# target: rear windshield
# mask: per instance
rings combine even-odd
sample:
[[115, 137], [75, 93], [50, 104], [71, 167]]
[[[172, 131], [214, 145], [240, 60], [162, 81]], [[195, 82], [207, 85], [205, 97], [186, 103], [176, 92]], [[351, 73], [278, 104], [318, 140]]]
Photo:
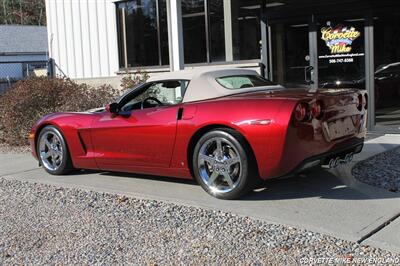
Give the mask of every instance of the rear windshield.
[[248, 88], [259, 87], [275, 85], [275, 84], [268, 80], [260, 76], [256, 75], [236, 75], [234, 76], [228, 76], [217, 78], [216, 80], [219, 84], [227, 89], [231, 89], [231, 90]]

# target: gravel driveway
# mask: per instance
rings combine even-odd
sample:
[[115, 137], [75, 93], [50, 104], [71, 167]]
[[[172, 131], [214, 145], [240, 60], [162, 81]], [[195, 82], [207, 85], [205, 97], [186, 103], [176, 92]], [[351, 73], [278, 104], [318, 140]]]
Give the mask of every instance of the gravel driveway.
[[29, 145], [19, 146], [12, 146], [2, 143], [0, 143], [0, 154], [17, 153], [30, 153], [31, 150]]
[[108, 194], [75, 189], [67, 189], [46, 185], [0, 179], [0, 265], [29, 264], [139, 264], [143, 265], [188, 264], [194, 265], [205, 264], [221, 265], [244, 264], [292, 265], [299, 263], [302, 258], [332, 257], [336, 258], [383, 257], [394, 256], [388, 252], [307, 231], [280, 225], [275, 225], [226, 213], [148, 200], [143, 200]]
[[389, 190], [393, 192], [400, 192], [400, 148], [396, 148], [396, 149], [382, 153], [363, 161], [359, 162], [355, 166], [352, 170], [353, 176], [362, 182], [366, 183], [370, 185], [383, 188]]

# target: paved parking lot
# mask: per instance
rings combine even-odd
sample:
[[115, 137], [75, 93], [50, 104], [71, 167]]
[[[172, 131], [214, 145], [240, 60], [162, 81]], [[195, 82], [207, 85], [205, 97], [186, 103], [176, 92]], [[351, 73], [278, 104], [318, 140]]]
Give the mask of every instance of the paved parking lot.
[[[297, 176], [289, 179], [269, 181], [265, 184], [265, 188], [260, 189], [240, 200], [232, 201], [224, 201], [215, 199], [208, 195], [196, 184], [192, 182], [176, 180], [160, 177], [150, 177], [141, 175], [86, 171], [74, 175], [58, 177], [47, 175], [28, 154], [2, 154], [0, 158], [0, 176], [9, 179], [13, 179], [50, 184], [67, 187], [75, 187], [98, 191], [115, 193], [142, 198], [159, 200], [191, 206], [221, 210], [270, 222], [298, 227], [352, 241], [357, 241], [366, 238], [363, 243], [400, 253], [400, 240], [398, 236], [400, 231], [400, 217], [385, 227], [381, 226], [400, 214], [400, 193], [394, 193], [364, 185], [351, 177], [349, 166], [339, 168], [332, 171], [318, 171], [302, 176]], [[400, 137], [394, 136], [385, 136], [367, 141], [363, 154], [355, 158], [356, 161], [394, 147], [400, 144]]]

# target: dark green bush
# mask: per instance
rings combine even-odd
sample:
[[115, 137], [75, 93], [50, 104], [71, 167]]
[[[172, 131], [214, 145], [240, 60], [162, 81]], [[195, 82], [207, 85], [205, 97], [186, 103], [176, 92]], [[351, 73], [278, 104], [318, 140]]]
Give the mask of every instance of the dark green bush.
[[106, 84], [96, 89], [85, 84], [78, 84], [68, 79], [41, 77], [32, 77], [17, 83], [4, 94], [0, 98], [0, 143], [2, 142], [11, 145], [23, 145], [27, 144], [27, 136], [33, 124], [44, 115], [55, 112], [76, 111], [82, 111], [103, 106], [112, 101], [119, 95], [119, 91]]

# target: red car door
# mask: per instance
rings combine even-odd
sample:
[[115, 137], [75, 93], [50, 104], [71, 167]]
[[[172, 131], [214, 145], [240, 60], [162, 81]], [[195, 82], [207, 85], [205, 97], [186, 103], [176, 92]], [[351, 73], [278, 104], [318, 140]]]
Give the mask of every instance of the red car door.
[[93, 123], [91, 132], [96, 161], [99, 168], [105, 170], [114, 169], [118, 166], [121, 171], [125, 170], [130, 171], [137, 167], [169, 167], [174, 145], [176, 132], [178, 105], [164, 106], [136, 110], [132, 110], [129, 115], [116, 115], [108, 112], [100, 113]]

